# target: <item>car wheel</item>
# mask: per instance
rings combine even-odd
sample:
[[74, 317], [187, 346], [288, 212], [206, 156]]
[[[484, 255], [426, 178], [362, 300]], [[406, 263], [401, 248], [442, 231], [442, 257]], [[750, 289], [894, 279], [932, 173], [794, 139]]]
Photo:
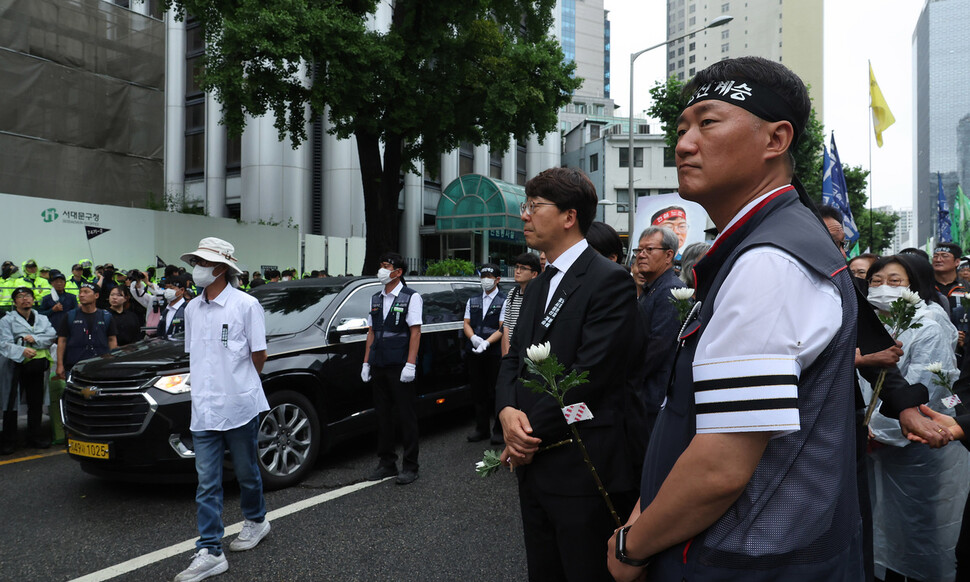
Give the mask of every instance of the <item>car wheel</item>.
[[269, 489], [285, 488], [300, 482], [313, 467], [320, 447], [321, 435], [317, 412], [309, 400], [301, 393], [290, 391], [279, 391], [268, 395], [270, 409], [261, 420], [258, 433], [257, 454], [264, 488]]

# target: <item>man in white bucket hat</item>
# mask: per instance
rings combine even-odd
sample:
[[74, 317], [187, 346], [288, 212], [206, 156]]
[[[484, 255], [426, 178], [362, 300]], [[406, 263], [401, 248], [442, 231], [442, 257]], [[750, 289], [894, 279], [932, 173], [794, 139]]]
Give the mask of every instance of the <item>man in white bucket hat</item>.
[[229, 550], [240, 551], [254, 548], [270, 530], [257, 460], [257, 435], [260, 413], [269, 409], [261, 384], [259, 374], [266, 359], [264, 312], [257, 300], [235, 288], [242, 271], [236, 264], [233, 245], [223, 240], [210, 237], [201, 239], [197, 250], [182, 255], [181, 259], [193, 267], [192, 277], [201, 292], [200, 296], [190, 302], [185, 311], [185, 349], [190, 355], [191, 398], [192, 402], [191, 425], [199, 484], [196, 497], [199, 538], [191, 565], [176, 577], [176, 582], [195, 582], [224, 572], [229, 568], [221, 542], [224, 531], [221, 512], [223, 504], [222, 474], [224, 451], [229, 448], [240, 489], [240, 504], [245, 519], [242, 531], [230, 545]]

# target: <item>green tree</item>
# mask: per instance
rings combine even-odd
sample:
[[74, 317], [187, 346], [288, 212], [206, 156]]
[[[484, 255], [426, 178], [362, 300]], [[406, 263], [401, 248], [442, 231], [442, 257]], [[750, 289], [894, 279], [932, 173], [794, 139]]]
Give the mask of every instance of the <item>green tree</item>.
[[680, 81], [674, 76], [670, 76], [664, 83], [658, 82], [649, 90], [652, 98], [652, 105], [647, 111], [650, 116], [659, 120], [661, 124], [661, 128], [665, 135], [665, 142], [669, 148], [675, 148], [677, 143], [676, 120], [685, 107], [686, 99], [682, 94], [685, 83]]
[[312, 116], [327, 116], [333, 134], [341, 138], [355, 137], [362, 179], [367, 237], [364, 273], [376, 272], [380, 253], [397, 248], [399, 237], [399, 197], [403, 185], [402, 172], [414, 170], [416, 160], [424, 160], [426, 170], [437, 175], [440, 153], [453, 150], [465, 141], [507, 152], [510, 134], [518, 141], [557, 130], [559, 109], [583, 80], [572, 76], [575, 64], [565, 62], [560, 45], [550, 34], [555, 0], [481, 0], [477, 2], [455, 2], [447, 0], [395, 0], [388, 31], [369, 30], [367, 22], [375, 12], [376, 0], [166, 0], [166, 5], [182, 15], [189, 13], [201, 22], [207, 45], [201, 84], [223, 104], [224, 122], [232, 136], [241, 133], [247, 115], [260, 116], [272, 112], [281, 141], [287, 134], [294, 146], [306, 140], [307, 108]]
[[843, 164], [843, 171], [845, 175], [847, 190], [849, 194], [850, 208], [860, 233], [859, 245], [861, 252], [867, 249], [876, 254], [881, 254], [891, 247], [897, 222], [900, 218], [894, 214], [875, 210], [870, 212], [866, 205], [868, 201], [866, 194], [868, 171], [859, 166], [851, 167]]
[[[851, 212], [860, 231], [860, 249], [869, 248], [878, 253], [890, 246], [898, 217], [892, 214], [876, 211], [871, 212], [867, 209], [866, 180], [869, 172], [860, 167], [843, 166]], [[813, 107], [805, 129], [793, 153], [795, 173], [804, 186], [809, 195], [817, 204], [821, 204], [822, 186], [823, 145], [825, 140], [824, 129]], [[677, 147], [676, 120], [686, 104], [686, 98], [683, 94], [684, 83], [671, 76], [664, 82], [658, 82], [649, 90], [654, 102], [648, 110], [650, 116], [659, 119], [668, 147]]]

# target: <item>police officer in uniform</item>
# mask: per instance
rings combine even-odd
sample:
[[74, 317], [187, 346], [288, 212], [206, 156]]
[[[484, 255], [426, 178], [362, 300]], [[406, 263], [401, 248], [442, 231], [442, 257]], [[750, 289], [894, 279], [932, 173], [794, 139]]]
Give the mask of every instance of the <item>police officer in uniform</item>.
[[494, 444], [503, 444], [501, 426], [495, 413], [495, 387], [501, 356], [502, 323], [504, 319], [504, 308], [506, 295], [497, 288], [500, 280], [498, 266], [488, 262], [479, 269], [483, 294], [470, 297], [466, 303], [464, 319], [464, 333], [468, 341], [465, 346], [467, 371], [475, 409], [475, 431], [466, 437], [469, 442], [478, 442], [490, 438], [489, 424], [493, 424], [491, 439]]
[[20, 270], [13, 262], [8, 260], [3, 263], [0, 272], [0, 313], [12, 310], [13, 306], [13, 300], [12, 296], [13, 292], [17, 287], [18, 278], [15, 274]]
[[92, 270], [92, 262], [87, 259], [83, 259], [72, 266], [72, 273], [71, 278], [67, 279], [65, 288], [67, 292], [77, 297], [82, 284], [86, 282], [95, 283]]
[[[372, 382], [375, 407], [378, 419], [378, 467], [368, 476], [368, 480], [378, 480], [397, 475], [396, 484], [411, 484], [418, 476], [418, 427], [415, 406], [415, 390], [414, 385], [422, 319], [423, 303], [421, 296], [405, 285], [402, 274], [407, 265], [403, 257], [396, 253], [386, 253], [381, 257], [378, 278], [384, 289], [372, 296], [368, 321], [369, 325], [361, 374], [363, 382]], [[394, 440], [395, 407], [401, 430], [403, 443], [402, 471], [398, 474]]]
[[48, 281], [40, 276], [38, 272], [38, 265], [34, 259], [29, 259], [23, 263], [23, 275], [16, 283], [16, 287], [26, 287], [33, 290], [35, 301], [40, 301], [45, 294], [49, 293], [50, 285]]

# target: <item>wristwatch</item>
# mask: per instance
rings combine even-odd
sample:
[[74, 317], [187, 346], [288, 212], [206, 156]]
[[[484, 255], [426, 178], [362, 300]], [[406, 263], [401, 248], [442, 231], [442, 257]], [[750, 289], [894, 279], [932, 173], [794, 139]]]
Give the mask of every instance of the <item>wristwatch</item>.
[[617, 539], [615, 549], [615, 556], [618, 561], [625, 564], [636, 567], [646, 567], [650, 561], [649, 557], [642, 559], [637, 559], [631, 558], [626, 555], [626, 535], [632, 526], [627, 526], [620, 529], [617, 533]]

